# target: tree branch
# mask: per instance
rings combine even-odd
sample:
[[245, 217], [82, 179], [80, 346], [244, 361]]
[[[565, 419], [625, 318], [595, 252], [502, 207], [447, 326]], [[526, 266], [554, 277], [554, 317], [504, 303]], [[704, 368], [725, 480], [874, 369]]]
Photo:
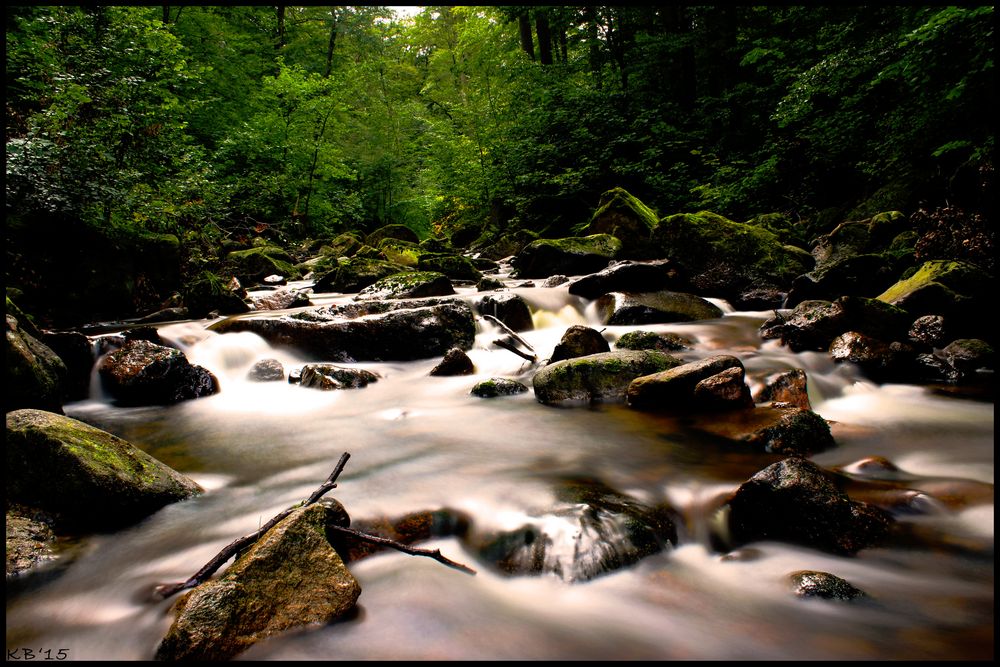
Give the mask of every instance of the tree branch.
[[328, 529], [365, 541], [394, 549], [409, 554], [429, 557], [450, 567], [454, 568], [471, 575], [475, 575], [476, 571], [460, 563], [453, 561], [442, 555], [439, 549], [430, 550], [414, 547], [386, 538], [365, 533], [352, 529], [334, 525], [327, 525]]

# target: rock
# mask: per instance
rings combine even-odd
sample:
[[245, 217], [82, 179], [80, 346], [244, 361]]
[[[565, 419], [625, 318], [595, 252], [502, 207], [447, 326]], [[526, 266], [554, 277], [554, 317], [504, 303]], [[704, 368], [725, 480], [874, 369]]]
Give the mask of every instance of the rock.
[[230, 252], [226, 257], [226, 265], [237, 278], [244, 284], [259, 283], [266, 277], [274, 274], [296, 278], [299, 274], [287, 252], [275, 246], [265, 245], [244, 250]]
[[992, 307], [988, 286], [992, 284], [992, 277], [971, 263], [959, 261], [933, 260], [924, 263], [913, 275], [894, 284], [877, 297], [881, 301], [897, 306], [914, 316], [929, 315], [942, 315], [967, 328], [975, 329], [981, 326], [981, 309]]
[[260, 382], [281, 381], [285, 379], [285, 373], [283, 365], [277, 359], [270, 358], [257, 361], [249, 370], [246, 377], [247, 381]]
[[432, 376], [445, 376], [468, 375], [475, 373], [475, 368], [472, 361], [464, 351], [458, 348], [451, 348], [445, 355], [441, 362], [432, 369], [429, 374]]
[[576, 275], [592, 273], [603, 269], [613, 260], [620, 256], [622, 246], [620, 240], [607, 234], [598, 234], [584, 237], [573, 237], [558, 239], [540, 239], [525, 246], [511, 261], [519, 278], [545, 278], [557, 274]]
[[589, 222], [574, 231], [580, 235], [608, 234], [621, 240], [623, 255], [630, 257], [644, 257], [650, 254], [649, 239], [652, 231], [658, 222], [658, 214], [622, 188], [615, 188], [602, 194], [597, 209]]
[[325, 504], [315, 504], [294, 511], [270, 530], [218, 578], [201, 584], [179, 599], [175, 607], [175, 619], [156, 652], [155, 659], [166, 661], [223, 661], [232, 659], [257, 642], [293, 628], [325, 625], [342, 618], [354, 609], [362, 589], [325, 536], [329, 509]]
[[396, 239], [413, 243], [419, 243], [419, 238], [415, 232], [405, 225], [397, 224], [390, 224], [379, 228], [369, 233], [365, 239], [365, 243], [376, 248], [383, 239]]
[[926, 315], [916, 318], [910, 328], [908, 334], [908, 339], [915, 344], [931, 348], [944, 346], [948, 339], [948, 328], [946, 319], [939, 315]]
[[270, 294], [262, 296], [251, 297], [250, 301], [255, 310], [261, 311], [270, 310], [279, 310], [291, 308], [306, 307], [311, 305], [309, 297], [306, 293], [295, 289], [280, 289]]
[[836, 362], [850, 362], [858, 365], [867, 376], [876, 382], [901, 381], [912, 377], [916, 351], [912, 346], [898, 342], [887, 343], [858, 332], [850, 331], [837, 337], [831, 344], [829, 351], [831, 358]]
[[375, 373], [362, 369], [342, 367], [327, 363], [314, 363], [304, 365], [301, 370], [298, 383], [303, 387], [327, 390], [362, 388], [373, 382], [377, 381], [378, 377]]
[[384, 260], [360, 257], [356, 257], [340, 262], [336, 268], [330, 272], [319, 277], [315, 282], [313, 288], [314, 293], [325, 293], [330, 292], [353, 293], [358, 292], [381, 279], [399, 273], [401, 266]]
[[519, 230], [513, 233], [503, 235], [486, 247], [482, 248], [479, 256], [494, 260], [500, 260], [517, 254], [523, 250], [529, 244], [538, 239], [538, 234], [529, 230]]
[[276, 274], [272, 274], [264, 277], [262, 282], [266, 285], [274, 285], [272, 286], [284, 285], [288, 282], [284, 276]]
[[840, 577], [824, 572], [803, 570], [789, 574], [788, 579], [795, 595], [799, 597], [819, 597], [817, 598], [849, 601], [868, 597], [865, 593]]
[[687, 363], [676, 364], [657, 373], [645, 374], [633, 380], [627, 387], [626, 399], [629, 406], [636, 409], [665, 411], [676, 410], [687, 410], [698, 405], [694, 396], [694, 391], [699, 382], [731, 368], [738, 368], [741, 382], [744, 371], [743, 363], [737, 358], [729, 355], [717, 355], [704, 359]]
[[[360, 303], [331, 315], [330, 310], [318, 309], [276, 318], [259, 318], [249, 317], [227, 320], [213, 324], [210, 329], [220, 333], [250, 331], [259, 335], [272, 345], [290, 347], [309, 356], [344, 362], [360, 361], [411, 360], [442, 356], [451, 348], [471, 349], [476, 331], [473, 311], [468, 304], [459, 300], [448, 302], [426, 303], [401, 301]], [[348, 319], [339, 313], [344, 312], [357, 312], [356, 319]], [[398, 308], [383, 313], [384, 308]]]
[[828, 351], [833, 340], [845, 332], [854, 331], [877, 339], [891, 341], [905, 339], [912, 318], [903, 310], [878, 300], [859, 297], [843, 296], [833, 302], [821, 301], [805, 301], [797, 305], [789, 316], [779, 315], [764, 322], [759, 330], [763, 339], [779, 339], [794, 351]]
[[488, 380], [482, 381], [474, 385], [470, 393], [481, 398], [490, 398], [520, 394], [528, 391], [528, 387], [521, 383], [507, 378], [499, 378], [495, 377]]
[[763, 287], [744, 290], [728, 300], [736, 310], [750, 310], [754, 311], [780, 309], [789, 295], [775, 287]]
[[727, 369], [700, 381], [695, 385], [693, 393], [693, 402], [699, 409], [708, 410], [725, 410], [754, 408], [754, 403], [751, 397], [749, 388], [745, 381], [743, 369], [734, 367]]
[[52, 529], [52, 519], [44, 516], [43, 513], [22, 507], [17, 507], [6, 511], [6, 574], [8, 578], [22, 573], [45, 561], [55, 558], [54, 545], [56, 537]]
[[185, 285], [183, 297], [185, 306], [192, 317], [201, 318], [214, 311], [225, 315], [245, 313], [249, 311], [250, 307], [243, 299], [246, 295], [245, 290], [240, 287], [234, 290], [226, 280], [209, 271], [203, 271], [193, 280]]
[[654, 351], [610, 351], [548, 364], [534, 375], [533, 384], [536, 397], [542, 403], [551, 404], [567, 401], [616, 401], [624, 398], [627, 387], [634, 379], [681, 365], [681, 360], [663, 353]]
[[478, 292], [501, 290], [506, 288], [503, 282], [498, 279], [489, 276], [485, 276], [477, 282], [476, 287]]
[[569, 282], [569, 279], [566, 275], [558, 274], [545, 279], [540, 286], [546, 288], [551, 288], [559, 286]]
[[895, 282], [898, 275], [896, 264], [880, 254], [865, 254], [854, 256], [848, 256], [794, 279], [784, 307], [792, 307], [805, 300], [816, 299], [833, 299], [845, 295], [875, 297]]
[[412, 269], [416, 268], [419, 258], [423, 251], [418, 244], [411, 242], [396, 239], [386, 238], [375, 244], [377, 248], [381, 252], [385, 259], [395, 264]]
[[200, 366], [190, 364], [185, 355], [180, 350], [154, 344], [144, 340], [130, 340], [123, 347], [104, 356], [97, 369], [103, 386], [114, 398], [117, 404], [126, 406], [171, 404], [219, 393], [218, 379], [209, 371]]
[[574, 325], [566, 329], [560, 341], [555, 347], [549, 359], [549, 363], [606, 352], [610, 352], [610, 345], [600, 332], [592, 328], [580, 325]]
[[57, 518], [60, 524], [84, 530], [112, 530], [136, 521], [155, 512], [164, 506], [202, 492], [200, 486], [122, 439], [72, 418], [43, 411], [26, 409], [6, 413], [6, 475], [8, 500], [44, 510]]
[[715, 413], [694, 416], [690, 426], [696, 430], [747, 445], [755, 451], [791, 456], [808, 456], [837, 447], [829, 425], [820, 415], [810, 410], [780, 405], [760, 406], [750, 410], [734, 411], [722, 415]]
[[647, 331], [638, 330], [624, 333], [615, 343], [616, 349], [643, 350], [649, 349], [667, 352], [690, 349], [693, 344], [690, 338], [671, 332], [659, 334]]
[[698, 213], [670, 215], [660, 220], [651, 235], [651, 242], [659, 251], [659, 257], [670, 259], [697, 292], [729, 299], [748, 289], [770, 288], [783, 289], [797, 276], [809, 271], [813, 265], [813, 259], [805, 250], [782, 244], [776, 235], [760, 227], [732, 221], [712, 212], [703, 211]]
[[762, 385], [753, 395], [753, 400], [757, 403], [776, 402], [790, 405], [807, 410], [811, 410], [811, 404], [808, 396], [807, 377], [806, 372], [802, 369], [793, 369], [769, 375], [763, 381]]
[[167, 322], [191, 319], [191, 314], [187, 307], [179, 306], [175, 306], [161, 309], [135, 319], [136, 324], [150, 324]]
[[852, 555], [862, 549], [879, 544], [886, 538], [893, 520], [889, 514], [870, 505], [853, 501], [839, 489], [816, 464], [801, 458], [789, 458], [770, 465], [742, 484], [728, 503], [730, 533], [735, 546], [763, 540], [788, 542], [841, 555]]
[[320, 253], [325, 256], [338, 257], [350, 257], [364, 245], [364, 241], [354, 232], [346, 232], [339, 235], [320, 248]]
[[662, 260], [651, 262], [638, 262], [624, 261], [616, 263], [601, 271], [578, 279], [570, 283], [568, 293], [590, 299], [595, 299], [610, 292], [632, 292], [636, 293], [651, 292], [678, 286], [679, 282], [676, 278], [676, 270], [668, 260]]
[[37, 408], [62, 413], [62, 405], [68, 393], [67, 383], [69, 372], [66, 365], [53, 350], [21, 327], [18, 319], [8, 311], [6, 315], [6, 360], [4, 401], [5, 411], [27, 408]]
[[420, 256], [417, 266], [419, 271], [439, 272], [452, 279], [459, 280], [467, 280], [475, 282], [482, 278], [482, 273], [469, 258], [461, 255], [447, 254], [426, 253]]
[[535, 329], [530, 308], [527, 303], [520, 295], [512, 293], [502, 293], [500, 294], [491, 294], [484, 296], [475, 302], [476, 311], [481, 315], [489, 315], [497, 318], [513, 331], [529, 331]]
[[722, 316], [722, 310], [701, 297], [681, 292], [659, 291], [660, 292], [634, 293], [612, 292], [597, 299], [596, 306], [602, 322], [611, 325], [635, 325], [659, 323], [682, 322], [716, 319]]
[[455, 294], [452, 284], [448, 277], [441, 273], [426, 271], [411, 271], [398, 273], [381, 279], [362, 289], [354, 299], [359, 300], [371, 300], [421, 298], [436, 296], [445, 296]]
[[980, 370], [993, 371], [995, 367], [995, 354], [993, 348], [987, 342], [977, 339], [960, 339], [952, 342], [942, 349], [942, 354], [949, 365], [959, 372], [964, 377], [973, 375]]
[[667, 509], [660, 507], [650, 507], [595, 480], [571, 479], [563, 482], [557, 489], [558, 506], [539, 513], [518, 529], [506, 531], [471, 531], [466, 537], [467, 544], [483, 560], [505, 575], [530, 575], [553, 574], [568, 582], [583, 582], [634, 564], [645, 557], [663, 550], [677, 541], [676, 528]]
[[[89, 396], [91, 375], [95, 361], [93, 346], [89, 338], [80, 332], [46, 332], [42, 335], [41, 342], [49, 347], [64, 363], [67, 369], [65, 388], [67, 401], [83, 400]], [[8, 392], [12, 385], [8, 385]]]

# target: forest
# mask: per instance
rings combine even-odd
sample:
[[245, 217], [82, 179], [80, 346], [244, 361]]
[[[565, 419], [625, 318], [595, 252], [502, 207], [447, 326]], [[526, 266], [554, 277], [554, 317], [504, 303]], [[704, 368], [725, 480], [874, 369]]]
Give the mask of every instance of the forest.
[[[63, 324], [154, 311], [185, 283], [206, 271], [222, 272], [226, 253], [260, 238], [287, 249], [296, 243], [403, 224], [420, 239], [454, 239], [465, 249], [523, 229], [547, 239], [567, 237], [594, 213], [603, 192], [623, 187], [660, 216], [707, 210], [740, 222], [764, 220], [801, 248], [840, 223], [898, 209], [910, 217], [923, 258], [942, 256], [991, 263], [995, 185], [992, 158], [997, 107], [993, 63], [993, 7], [917, 5], [723, 6], [427, 6], [403, 16], [378, 6], [208, 6], [166, 3], [161, 6], [14, 6], [6, 15], [6, 284], [40, 317]], [[81, 287], [80, 312], [57, 312], [52, 284], [76, 284], [110, 260], [100, 248], [117, 244], [141, 255], [143, 235], [172, 235], [178, 245], [170, 276], [150, 276], [111, 259], [126, 275], [90, 282], [104, 297], [96, 304]]]

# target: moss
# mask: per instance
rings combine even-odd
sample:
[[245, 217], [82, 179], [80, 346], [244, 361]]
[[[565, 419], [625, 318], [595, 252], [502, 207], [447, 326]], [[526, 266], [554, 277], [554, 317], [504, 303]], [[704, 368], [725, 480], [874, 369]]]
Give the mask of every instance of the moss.
[[502, 396], [514, 395], [529, 391], [526, 386], [517, 381], [505, 378], [493, 378], [480, 382], [474, 385], [470, 393], [481, 398], [492, 398]]
[[230, 252], [227, 256], [226, 262], [232, 268], [232, 272], [243, 282], [259, 281], [268, 275], [278, 274], [288, 278], [297, 278], [299, 274], [292, 262], [291, 257], [282, 249], [272, 246], [264, 246], [246, 250]]
[[453, 279], [478, 281], [483, 275], [468, 258], [460, 255], [428, 253], [421, 255], [417, 263], [417, 268], [422, 271], [432, 271], [441, 273]]
[[637, 377], [656, 373], [680, 365], [681, 361], [669, 355], [655, 351], [616, 351], [595, 354], [564, 360], [549, 364], [536, 374], [533, 380], [536, 396], [541, 403], [554, 403], [565, 400], [588, 400], [617, 399], [623, 397], [628, 384]]
[[422, 251], [417, 244], [392, 238], [387, 238], [379, 241], [378, 248], [387, 260], [402, 266], [413, 267], [417, 266]]
[[588, 223], [578, 225], [571, 230], [578, 235], [609, 234], [621, 240], [626, 250], [633, 253], [645, 248], [651, 232], [658, 222], [658, 216], [651, 208], [622, 188], [615, 188], [606, 192], [602, 195], [597, 209]]
[[448, 295], [455, 293], [450, 281], [443, 273], [424, 271], [405, 271], [388, 276], [377, 281], [360, 292], [358, 298], [384, 299], [389, 298], [417, 298]]
[[989, 276], [973, 265], [963, 261], [933, 260], [924, 263], [918, 270], [908, 277], [898, 282], [877, 297], [881, 301], [893, 303], [918, 290], [936, 283], [959, 295], [975, 294], [991, 281]]

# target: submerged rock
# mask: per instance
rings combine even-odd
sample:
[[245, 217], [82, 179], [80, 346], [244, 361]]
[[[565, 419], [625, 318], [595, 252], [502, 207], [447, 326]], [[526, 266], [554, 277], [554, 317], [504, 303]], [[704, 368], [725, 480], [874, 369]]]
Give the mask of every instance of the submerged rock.
[[862, 549], [879, 544], [886, 538], [893, 520], [889, 514], [871, 505], [853, 501], [835, 485], [819, 466], [805, 459], [793, 457], [775, 463], [759, 472], [742, 484], [727, 504], [730, 512], [728, 522], [731, 537], [735, 547], [755, 541], [770, 540], [793, 543], [837, 554], [852, 555]]
[[260, 382], [281, 381], [285, 379], [285, 373], [283, 365], [276, 359], [268, 359], [258, 360], [249, 370], [246, 377], [247, 381]]
[[829, 424], [815, 412], [791, 406], [773, 405], [757, 407], [753, 409], [727, 413], [723, 416], [717, 414], [696, 416], [690, 425], [697, 430], [748, 445], [754, 450], [788, 456], [808, 456], [836, 447]]
[[8, 500], [39, 508], [54, 515], [62, 524], [85, 530], [101, 530], [117, 528], [149, 515], [166, 505], [202, 492], [199, 485], [118, 437], [74, 419], [44, 411], [27, 409], [6, 413], [6, 471]]
[[634, 293], [612, 292], [597, 299], [596, 306], [602, 322], [611, 325], [629, 325], [694, 321], [720, 318], [723, 314], [721, 309], [703, 298], [682, 292], [662, 291], [658, 292]]
[[557, 490], [558, 507], [527, 518], [525, 524], [514, 530], [492, 531], [470, 531], [465, 540], [482, 560], [507, 576], [552, 574], [567, 582], [583, 582], [634, 564], [645, 557], [663, 550], [677, 541], [676, 528], [666, 508], [648, 506], [595, 480], [565, 480]]
[[803, 570], [789, 574], [788, 579], [793, 591], [796, 596], [809, 598], [816, 597], [831, 600], [841, 600], [848, 601], [868, 597], [863, 591], [855, 587], [845, 580], [829, 573], [816, 571]]
[[354, 609], [361, 592], [359, 585], [325, 535], [330, 511], [326, 504], [320, 503], [297, 509], [271, 529], [218, 578], [199, 585], [178, 600], [175, 607], [175, 620], [156, 651], [156, 660], [173, 661], [185, 660], [222, 661], [235, 657], [257, 642], [293, 628], [324, 625], [342, 618]]
[[470, 393], [481, 398], [490, 398], [520, 394], [528, 391], [528, 387], [521, 383], [511, 379], [505, 378], [493, 378], [480, 382], [474, 385]]
[[637, 378], [681, 365], [681, 360], [657, 351], [626, 351], [605, 352], [551, 363], [543, 368], [534, 375], [533, 384], [536, 397], [542, 403], [551, 404], [567, 401], [617, 401], [623, 398], [630, 383]]
[[107, 354], [100, 363], [98, 370], [103, 386], [115, 399], [118, 404], [131, 406], [171, 404], [219, 393], [219, 384], [216, 377], [203, 367], [191, 364], [180, 350], [154, 344], [144, 340], [128, 340], [123, 347]]

